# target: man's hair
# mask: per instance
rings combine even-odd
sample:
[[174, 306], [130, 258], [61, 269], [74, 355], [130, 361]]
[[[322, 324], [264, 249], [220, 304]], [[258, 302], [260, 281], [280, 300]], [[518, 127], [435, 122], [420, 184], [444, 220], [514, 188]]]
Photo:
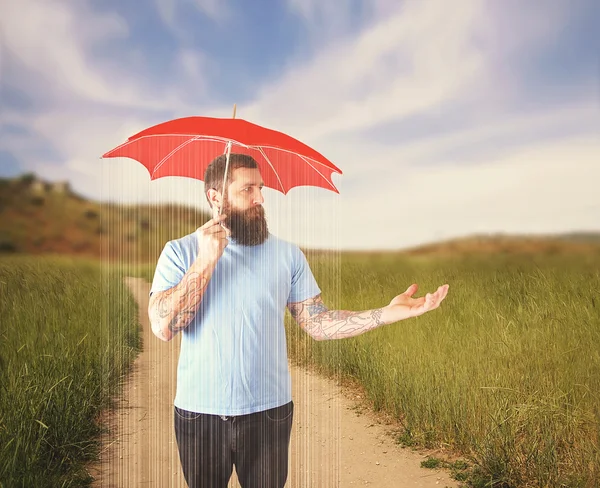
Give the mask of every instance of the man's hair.
[[[207, 168], [204, 175], [205, 193], [208, 203], [212, 206], [208, 196], [209, 189], [215, 189], [223, 195], [223, 182], [226, 164], [226, 154], [222, 154], [212, 161]], [[230, 153], [229, 160], [229, 164], [227, 174], [227, 187], [231, 181], [231, 176], [234, 170], [238, 168], [244, 168], [257, 169], [258, 165], [255, 159], [248, 155], [236, 153]]]

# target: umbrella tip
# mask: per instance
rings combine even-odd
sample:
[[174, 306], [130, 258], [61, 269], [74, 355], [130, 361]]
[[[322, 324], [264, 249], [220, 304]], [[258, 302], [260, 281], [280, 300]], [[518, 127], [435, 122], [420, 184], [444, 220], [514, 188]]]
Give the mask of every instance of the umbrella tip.
[[235, 120], [236, 114], [236, 105], [234, 102], [233, 111], [233, 117]]

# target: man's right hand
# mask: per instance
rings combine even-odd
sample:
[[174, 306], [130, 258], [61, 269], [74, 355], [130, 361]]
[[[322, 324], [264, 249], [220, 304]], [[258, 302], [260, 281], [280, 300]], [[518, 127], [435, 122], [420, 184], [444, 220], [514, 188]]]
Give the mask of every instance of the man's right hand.
[[198, 257], [203, 260], [207, 260], [216, 264], [228, 243], [227, 237], [230, 233], [220, 224], [228, 217], [224, 214], [214, 216], [214, 217], [196, 230], [198, 242]]

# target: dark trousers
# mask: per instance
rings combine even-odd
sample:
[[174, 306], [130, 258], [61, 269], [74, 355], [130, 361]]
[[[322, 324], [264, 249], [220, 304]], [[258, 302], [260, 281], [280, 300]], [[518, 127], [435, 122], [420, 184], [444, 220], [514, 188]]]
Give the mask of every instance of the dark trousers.
[[234, 464], [241, 488], [283, 488], [288, 475], [288, 455], [294, 408], [293, 401], [285, 405], [261, 412], [239, 416], [227, 417], [189, 412], [175, 407], [174, 417], [175, 431], [183, 473], [189, 488], [225, 488], [232, 474]]

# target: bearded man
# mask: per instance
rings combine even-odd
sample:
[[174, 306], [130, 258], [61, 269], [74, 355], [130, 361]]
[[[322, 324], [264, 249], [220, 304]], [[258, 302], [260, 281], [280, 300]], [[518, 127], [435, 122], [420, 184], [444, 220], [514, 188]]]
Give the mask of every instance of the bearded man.
[[174, 410], [174, 427], [183, 473], [189, 487], [226, 488], [234, 467], [242, 488], [283, 488], [288, 477], [288, 456], [294, 408], [288, 364], [284, 319], [286, 306], [300, 327], [316, 340], [338, 339], [356, 336], [380, 326], [423, 314], [438, 307], [446, 295], [449, 285], [440, 286], [436, 292], [420, 298], [411, 298], [418, 288], [415, 283], [384, 307], [360, 312], [329, 310], [321, 300], [321, 291], [300, 248], [271, 234], [264, 215], [262, 189], [264, 184], [256, 161], [248, 155], [230, 154], [227, 187], [223, 193], [226, 155], [214, 159], [205, 172], [205, 194], [213, 212], [213, 218], [192, 233], [167, 243], [159, 257], [150, 293], [149, 314], [153, 332], [161, 340], [170, 341], [178, 332], [182, 332]]

